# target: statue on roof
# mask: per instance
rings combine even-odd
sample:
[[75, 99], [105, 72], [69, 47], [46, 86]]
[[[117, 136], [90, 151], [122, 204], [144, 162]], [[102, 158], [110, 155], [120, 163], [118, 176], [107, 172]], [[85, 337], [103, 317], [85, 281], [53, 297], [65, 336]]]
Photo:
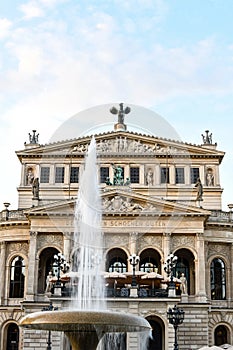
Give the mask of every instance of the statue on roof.
[[212, 144], [212, 134], [213, 133], [209, 134], [209, 130], [207, 130], [205, 131], [206, 135], [203, 135], [202, 133], [203, 143], [206, 144]]
[[114, 125], [115, 130], [126, 130], [126, 125], [124, 123], [124, 118], [125, 114], [131, 113], [129, 112], [131, 111], [130, 107], [127, 106], [124, 110], [123, 105], [123, 103], [121, 103], [119, 104], [120, 108], [118, 110], [117, 108], [113, 106], [110, 110], [111, 113], [114, 114], [118, 114], [118, 123]]
[[33, 134], [31, 135], [29, 132], [28, 136], [29, 134], [29, 143], [32, 144], [38, 144], [39, 140], [39, 134], [36, 134], [36, 130], [32, 130]]

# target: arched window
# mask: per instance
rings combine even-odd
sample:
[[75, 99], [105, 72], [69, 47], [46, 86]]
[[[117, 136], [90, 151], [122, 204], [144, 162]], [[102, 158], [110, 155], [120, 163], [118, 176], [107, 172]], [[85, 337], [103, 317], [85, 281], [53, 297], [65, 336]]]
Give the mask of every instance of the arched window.
[[154, 249], [146, 249], [140, 254], [140, 258], [139, 267], [140, 271], [145, 272], [160, 272], [160, 262], [161, 258], [158, 252]]
[[223, 261], [219, 258], [215, 258], [211, 263], [210, 277], [211, 279], [211, 299], [214, 300], [225, 300], [226, 298], [226, 284], [225, 269], [225, 265]]
[[25, 266], [24, 259], [20, 256], [16, 256], [12, 261], [10, 269], [10, 290], [9, 297], [12, 298], [21, 298], [24, 296], [24, 292], [25, 272]]
[[215, 330], [214, 335], [215, 345], [222, 345], [228, 343], [228, 339], [227, 334], [228, 336], [227, 328], [223, 325], [219, 325]]
[[19, 346], [19, 328], [15, 323], [11, 323], [8, 325], [7, 332], [7, 342], [6, 340], [7, 345], [6, 349], [9, 350], [18, 350]]
[[106, 271], [111, 272], [116, 272], [125, 273], [127, 270], [127, 256], [125, 252], [121, 249], [115, 248], [117, 249], [112, 249], [112, 250], [108, 252], [106, 260]]

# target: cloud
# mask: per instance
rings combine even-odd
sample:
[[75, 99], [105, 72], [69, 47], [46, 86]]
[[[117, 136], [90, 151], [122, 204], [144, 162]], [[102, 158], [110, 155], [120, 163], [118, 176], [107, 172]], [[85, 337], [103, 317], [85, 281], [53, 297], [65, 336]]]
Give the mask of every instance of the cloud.
[[11, 25], [12, 27], [12, 22], [6, 18], [0, 18], [0, 39], [6, 38], [8, 35], [10, 31]]
[[19, 9], [23, 12], [24, 18], [28, 20], [39, 17], [41, 17], [45, 14], [44, 13], [42, 9], [36, 1], [28, 1], [30, 2], [20, 5]]

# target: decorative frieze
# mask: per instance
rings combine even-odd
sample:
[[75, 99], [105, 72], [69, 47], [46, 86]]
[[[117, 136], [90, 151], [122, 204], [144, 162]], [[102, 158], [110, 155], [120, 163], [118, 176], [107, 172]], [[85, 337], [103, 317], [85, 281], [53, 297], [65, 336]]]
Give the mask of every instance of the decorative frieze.
[[27, 242], [11, 242], [13, 243], [8, 243], [7, 246], [7, 253], [8, 255], [14, 253], [24, 253], [22, 254], [27, 255], [28, 253], [29, 246]]
[[162, 249], [162, 236], [154, 235], [142, 235], [139, 240], [138, 243], [139, 250], [143, 250], [141, 249], [148, 247], [158, 248]]
[[208, 247], [208, 251], [207, 254], [208, 258], [212, 256], [213, 255], [219, 255], [219, 254], [225, 257], [226, 259], [229, 255], [230, 257], [230, 245], [224, 244], [222, 244], [218, 242], [214, 243], [209, 243], [207, 247]]
[[122, 235], [116, 234], [117, 235], [112, 234], [110, 235], [105, 235], [105, 246], [106, 248], [118, 246], [119, 247], [128, 246], [129, 242], [129, 235], [127, 234]]
[[[122, 153], [155, 154], [168, 154], [183, 153], [187, 153], [187, 150], [172, 146], [164, 144], [159, 142], [149, 143], [141, 141], [139, 138], [135, 139], [130, 139], [126, 137], [120, 137], [122, 136], [112, 139], [108, 139], [97, 141], [97, 153]], [[88, 149], [89, 143], [80, 143], [74, 147], [73, 153], [77, 152], [78, 153], [86, 153]]]
[[49, 233], [47, 234], [39, 234], [37, 240], [37, 249], [39, 250], [44, 247], [52, 246], [56, 245], [54, 246], [60, 247], [61, 250], [63, 247], [63, 238], [61, 234], [53, 234]]
[[190, 247], [195, 248], [195, 238], [194, 236], [180, 235], [175, 235], [173, 236], [172, 237], [171, 243], [172, 247], [172, 251], [174, 251], [176, 249], [183, 247]]

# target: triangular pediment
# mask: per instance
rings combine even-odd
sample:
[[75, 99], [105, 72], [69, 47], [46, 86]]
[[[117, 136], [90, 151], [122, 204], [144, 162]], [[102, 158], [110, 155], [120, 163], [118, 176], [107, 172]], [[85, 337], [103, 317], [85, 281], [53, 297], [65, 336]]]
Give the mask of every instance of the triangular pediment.
[[[113, 156], [120, 153], [126, 156], [141, 156], [172, 157], [196, 157], [205, 156], [223, 158], [225, 152], [218, 151], [214, 148], [207, 148], [200, 145], [195, 145], [174, 140], [167, 139], [149, 135], [145, 135], [132, 132], [120, 131], [118, 132], [111, 132], [95, 135], [97, 146], [97, 151], [99, 156]], [[28, 145], [24, 150], [16, 152], [19, 158], [31, 156], [39, 157], [48, 156], [60, 157], [63, 156], [67, 157], [84, 156], [86, 153], [92, 136], [87, 136], [71, 140], [56, 142], [50, 144], [33, 146]]]
[[[114, 216], [118, 215], [122, 216], [126, 215], [155, 216], [209, 216], [210, 212], [207, 210], [189, 205], [171, 201], [155, 197], [143, 195], [136, 192], [131, 192], [130, 189], [123, 189], [119, 188], [113, 188], [101, 193], [102, 201], [102, 207], [103, 215], [106, 216], [112, 215]], [[73, 216], [76, 202], [75, 198], [70, 200], [65, 200], [54, 202], [51, 204], [47, 204], [32, 208], [27, 213], [28, 216], [41, 216], [45, 215], [64, 216]]]

